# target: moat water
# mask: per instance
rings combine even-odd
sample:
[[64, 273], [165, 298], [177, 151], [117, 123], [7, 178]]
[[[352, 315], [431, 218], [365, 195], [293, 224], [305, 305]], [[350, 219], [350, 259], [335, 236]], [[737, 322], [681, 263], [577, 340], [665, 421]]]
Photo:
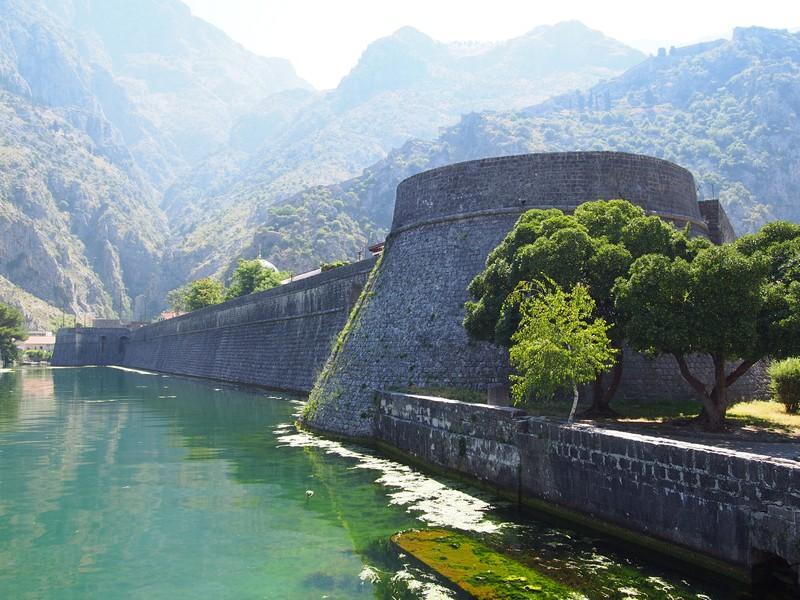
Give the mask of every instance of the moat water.
[[433, 478], [369, 450], [298, 432], [291, 425], [300, 404], [297, 398], [193, 380], [107, 368], [29, 369], [0, 372], [0, 598], [378, 598], [455, 598], [433, 575], [417, 567], [390, 544], [389, 536], [406, 528], [455, 527], [571, 586], [589, 598], [735, 598], [739, 595], [733, 586], [654, 561], [635, 550], [515, 508], [500, 498], [442, 478]]

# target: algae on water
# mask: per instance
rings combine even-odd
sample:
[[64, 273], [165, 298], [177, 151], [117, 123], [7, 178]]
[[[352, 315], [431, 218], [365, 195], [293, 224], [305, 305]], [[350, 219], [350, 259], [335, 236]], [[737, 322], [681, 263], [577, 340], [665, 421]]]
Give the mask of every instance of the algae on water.
[[574, 599], [584, 598], [583, 595], [552, 579], [491, 549], [486, 546], [459, 533], [438, 529], [421, 531], [410, 531], [397, 534], [391, 538], [398, 547], [429, 567], [462, 590], [479, 600], [519, 600], [531, 598]]

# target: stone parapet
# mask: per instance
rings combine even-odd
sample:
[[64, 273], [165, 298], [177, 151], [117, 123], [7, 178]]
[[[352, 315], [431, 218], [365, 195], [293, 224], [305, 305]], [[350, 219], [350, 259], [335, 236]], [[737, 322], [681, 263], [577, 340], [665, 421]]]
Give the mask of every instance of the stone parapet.
[[730, 563], [750, 568], [777, 556], [796, 568], [800, 562], [800, 462], [675, 440], [532, 417], [519, 410], [404, 394], [384, 392], [379, 394], [376, 418], [376, 438], [427, 464], [450, 469], [527, 499], [537, 499]]

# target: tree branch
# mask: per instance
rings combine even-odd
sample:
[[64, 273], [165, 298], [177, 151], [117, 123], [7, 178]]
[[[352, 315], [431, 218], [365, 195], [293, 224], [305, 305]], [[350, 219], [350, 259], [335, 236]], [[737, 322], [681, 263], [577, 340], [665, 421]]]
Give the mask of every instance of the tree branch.
[[751, 368], [758, 360], [752, 359], [746, 359], [741, 362], [733, 371], [727, 375], [726, 380], [726, 385], [730, 386]]
[[683, 355], [676, 353], [672, 353], [679, 367], [681, 374], [694, 390], [701, 394], [704, 399], [708, 399], [709, 395], [707, 388], [700, 380], [691, 373]]

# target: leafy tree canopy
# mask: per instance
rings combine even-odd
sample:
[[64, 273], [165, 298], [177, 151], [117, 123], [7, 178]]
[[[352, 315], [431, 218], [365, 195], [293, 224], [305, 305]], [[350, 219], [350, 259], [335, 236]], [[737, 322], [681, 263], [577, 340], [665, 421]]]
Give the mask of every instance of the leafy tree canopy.
[[171, 310], [177, 313], [183, 313], [188, 311], [187, 302], [187, 297], [190, 283], [172, 290], [167, 293], [166, 298], [167, 303]]
[[277, 272], [264, 265], [257, 259], [250, 260], [240, 259], [237, 267], [232, 276], [231, 283], [227, 291], [226, 299], [231, 299], [252, 293], [270, 289], [280, 284], [282, 280], [289, 276], [288, 274]]
[[190, 283], [186, 286], [185, 301], [185, 306], [187, 311], [191, 311], [195, 310], [223, 302], [225, 298], [225, 290], [222, 283], [212, 278], [203, 278]]
[[19, 352], [16, 343], [29, 337], [24, 324], [25, 323], [23, 314], [16, 308], [0, 302], [0, 362], [4, 367], [14, 362], [18, 357]]
[[[525, 212], [503, 241], [490, 253], [484, 270], [474, 278], [469, 287], [472, 300], [466, 303], [464, 325], [469, 335], [474, 339], [509, 345], [520, 324], [521, 314], [512, 294], [520, 282], [542, 281], [549, 279], [566, 290], [580, 284], [585, 286], [593, 301], [594, 317], [603, 318], [609, 327], [609, 335], [615, 348], [621, 349], [624, 341], [624, 315], [620, 314], [614, 302], [613, 291], [617, 278], [626, 276], [633, 261], [642, 255], [654, 253], [670, 257], [689, 257], [711, 243], [701, 238], [694, 239], [658, 217], [645, 215], [643, 209], [624, 200], [585, 202], [570, 216], [557, 209], [536, 209]], [[612, 381], [607, 387], [602, 384], [602, 372], [598, 373], [595, 383], [592, 412], [609, 413], [608, 404], [621, 378], [621, 352], [619, 352]]]
[[[725, 413], [729, 404], [728, 388], [754, 364], [764, 356], [783, 357], [800, 353], [800, 226], [777, 221], [731, 244], [706, 248], [690, 258], [647, 255], [641, 257], [632, 264], [629, 277], [619, 281], [614, 290], [618, 310], [625, 315], [625, 334], [634, 348], [650, 354], [670, 354], [674, 356], [683, 376], [703, 401], [702, 424], [713, 431], [723, 428]], [[708, 354], [714, 366], [713, 379], [704, 381], [690, 369], [686, 356], [695, 353]], [[737, 361], [738, 365], [727, 371], [730, 361]]]
[[567, 293], [550, 279], [546, 284], [521, 282], [512, 295], [521, 315], [519, 327], [512, 337], [509, 360], [517, 373], [511, 376], [513, 397], [518, 405], [534, 397], [551, 399], [558, 390], [573, 390], [574, 397], [570, 420], [573, 416], [578, 397], [577, 386], [593, 380], [598, 372], [606, 371], [613, 363], [616, 352], [607, 334], [609, 327], [603, 319], [595, 316], [595, 304], [586, 285], [578, 284]]

